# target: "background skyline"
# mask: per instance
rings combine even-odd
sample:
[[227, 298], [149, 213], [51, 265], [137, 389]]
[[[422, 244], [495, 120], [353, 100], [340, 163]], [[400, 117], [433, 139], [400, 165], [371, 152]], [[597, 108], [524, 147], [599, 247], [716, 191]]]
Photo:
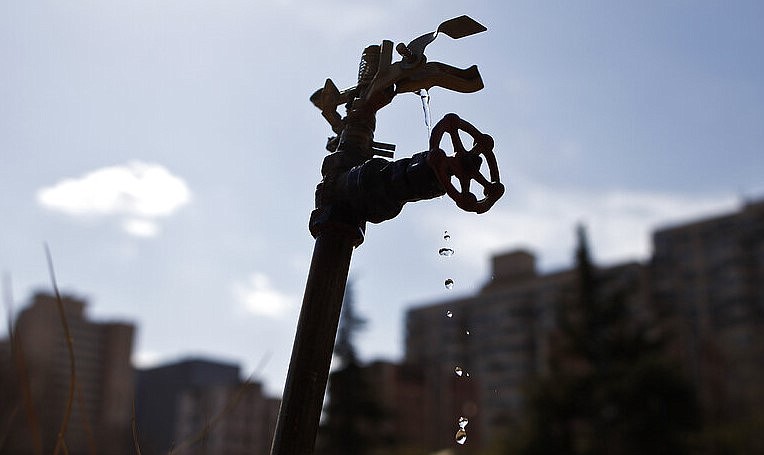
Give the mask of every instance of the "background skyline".
[[[444, 20], [466, 13], [487, 27], [489, 31], [456, 41], [442, 35], [427, 49], [428, 58], [462, 68], [477, 63], [486, 87], [476, 94], [455, 94], [436, 88], [430, 91], [433, 122], [453, 111], [492, 137], [507, 193], [487, 215], [464, 214], [447, 198], [407, 205], [396, 219], [368, 227], [365, 243], [354, 252], [352, 270], [358, 311], [370, 321], [358, 341], [362, 358], [401, 356], [403, 311], [406, 307], [475, 293], [489, 278], [489, 255], [519, 247], [533, 249], [544, 272], [571, 264], [575, 222], [587, 224], [595, 258], [601, 264], [648, 257], [650, 232], [657, 227], [736, 209], [741, 199], [764, 197], [764, 86], [764, 6], [758, 2], [684, 2], [614, 5], [607, 2], [545, 5], [527, 2], [462, 6], [457, 2], [306, 3], [279, 0], [271, 3], [139, 0], [134, 2], [5, 2], [0, 5], [0, 61], [8, 62], [0, 74], [0, 170], [3, 182], [0, 271], [10, 276], [17, 311], [35, 289], [50, 289], [42, 243], [50, 244], [60, 289], [88, 299], [94, 319], [124, 319], [137, 323], [136, 362], [144, 366], [188, 355], [208, 355], [240, 363], [245, 373], [264, 363], [258, 374], [271, 393], [281, 393], [313, 244], [307, 226], [329, 126], [307, 98], [329, 77], [341, 88], [353, 85], [362, 48], [386, 39], [404, 43], [437, 27]], [[427, 136], [419, 96], [406, 93], [380, 112], [375, 139], [397, 144], [396, 159], [426, 149]], [[447, 229], [455, 255], [446, 259], [436, 255]], [[443, 288], [444, 278], [455, 279], [453, 291]]]

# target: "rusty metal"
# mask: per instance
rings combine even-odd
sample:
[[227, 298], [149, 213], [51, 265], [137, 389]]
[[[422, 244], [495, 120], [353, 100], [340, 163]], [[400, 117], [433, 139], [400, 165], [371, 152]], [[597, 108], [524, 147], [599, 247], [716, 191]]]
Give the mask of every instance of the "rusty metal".
[[[397, 94], [422, 90], [437, 86], [463, 93], [476, 92], [484, 87], [476, 65], [463, 70], [439, 62], [428, 62], [423, 50], [441, 33], [456, 39], [484, 31], [485, 27], [465, 15], [444, 22], [433, 32], [396, 47], [402, 60], [392, 63], [393, 42], [386, 40], [379, 45], [369, 46], [363, 51], [356, 86], [340, 91], [330, 78], [309, 99], [320, 110], [336, 135], [328, 140], [327, 148], [331, 153], [324, 159], [321, 169], [322, 179], [316, 188], [315, 208], [311, 214], [309, 228], [316, 241], [302, 305], [281, 407], [270, 455], [309, 455], [313, 452], [342, 302], [353, 250], [363, 242], [367, 222], [379, 223], [397, 216], [407, 202], [433, 198], [447, 192], [462, 209], [483, 213], [503, 194], [493, 151], [493, 141], [464, 121], [450, 117], [436, 125], [438, 137], [429, 150], [395, 161], [389, 161], [396, 146], [375, 141], [376, 113], [392, 101]], [[476, 145], [469, 150], [455, 143], [455, 156], [449, 157], [438, 147], [444, 133], [448, 131], [454, 142], [460, 128], [476, 139]], [[472, 180], [483, 186], [485, 197], [480, 201], [468, 188]], [[480, 174], [480, 161], [488, 160], [490, 173], [488, 179]], [[452, 176], [461, 182], [459, 191], [449, 183]], [[336, 109], [342, 105], [347, 109], [344, 118]]]
[[404, 56], [404, 63], [411, 64], [425, 57], [424, 56], [424, 49], [437, 37], [440, 32], [454, 39], [458, 39], [488, 30], [485, 27], [466, 15], [458, 17], [448, 20], [440, 24], [436, 31], [425, 34], [413, 40], [407, 45], [399, 44], [396, 48], [400, 55]]
[[[478, 213], [483, 213], [489, 210], [498, 199], [504, 194], [505, 188], [500, 179], [497, 161], [493, 152], [494, 142], [492, 137], [479, 131], [468, 122], [451, 113], [446, 115], [433, 129], [429, 140], [430, 152], [427, 163], [434, 169], [437, 178], [447, 193], [462, 210]], [[445, 133], [449, 135], [455, 155], [449, 158], [440, 147], [440, 143]], [[473, 145], [469, 150], [465, 148], [458, 131], [463, 131], [473, 137]], [[470, 189], [470, 184], [473, 180], [483, 188], [483, 198], [479, 200]], [[487, 163], [489, 174], [488, 179], [479, 172], [484, 159]], [[456, 178], [460, 186], [459, 190], [451, 183], [452, 177]]]
[[[402, 57], [400, 61], [393, 63], [393, 42], [385, 39], [381, 45], [369, 46], [364, 52], [359, 73], [365, 72], [356, 86], [340, 91], [331, 79], [327, 79], [323, 87], [312, 94], [310, 99], [330, 124], [335, 134], [341, 135], [357, 117], [352, 111], [361, 109], [373, 116], [380, 109], [389, 103], [395, 95], [439, 86], [456, 92], [467, 93], [475, 92], [483, 88], [483, 82], [476, 65], [465, 69], [461, 69], [438, 62], [428, 62], [424, 52], [425, 48], [441, 33], [454, 39], [458, 39], [485, 31], [486, 28], [467, 16], [461, 16], [441, 23], [436, 31], [421, 36], [413, 40], [407, 46], [400, 42], [395, 48]], [[345, 119], [336, 111], [338, 106], [352, 104]], [[373, 68], [373, 78], [369, 77]]]
[[356, 240], [352, 234], [339, 230], [328, 229], [316, 240], [291, 359], [272, 447], [271, 454], [286, 455], [309, 454], [313, 452], [329, 370], [329, 363], [334, 344], [352, 251]]

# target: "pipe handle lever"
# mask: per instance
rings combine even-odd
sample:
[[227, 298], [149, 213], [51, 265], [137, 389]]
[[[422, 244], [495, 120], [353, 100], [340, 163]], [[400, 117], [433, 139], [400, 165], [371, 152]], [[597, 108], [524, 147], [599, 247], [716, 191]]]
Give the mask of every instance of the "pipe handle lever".
[[[500, 181], [499, 170], [493, 150], [494, 142], [492, 137], [479, 131], [472, 125], [451, 112], [435, 125], [430, 136], [428, 162], [445, 191], [456, 203], [458, 207], [470, 212], [481, 213], [487, 212], [505, 192], [505, 187]], [[440, 147], [443, 137], [447, 132], [450, 137], [455, 155], [447, 156], [445, 151]], [[459, 134], [462, 130], [474, 139], [471, 149], [466, 149]], [[483, 197], [479, 199], [470, 189], [470, 185], [473, 180], [482, 188]], [[488, 167], [488, 177], [484, 176], [480, 170], [484, 159]], [[458, 189], [451, 180], [455, 179], [459, 187]]]

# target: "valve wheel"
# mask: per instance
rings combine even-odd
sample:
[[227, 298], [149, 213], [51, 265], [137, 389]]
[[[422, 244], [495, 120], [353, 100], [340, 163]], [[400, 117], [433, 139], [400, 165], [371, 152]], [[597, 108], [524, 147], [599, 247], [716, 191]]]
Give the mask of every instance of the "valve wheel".
[[[499, 170], [493, 150], [494, 142], [492, 137], [482, 133], [469, 123], [451, 112], [438, 122], [433, 129], [430, 137], [428, 162], [433, 170], [439, 182], [446, 192], [462, 210], [478, 213], [483, 213], [489, 210], [505, 191], [505, 187], [500, 181]], [[449, 156], [439, 147], [445, 133], [449, 134], [455, 155]], [[466, 149], [459, 134], [460, 130], [465, 132], [473, 138], [474, 143], [470, 149]], [[483, 188], [483, 198], [479, 199], [470, 189], [470, 185], [473, 180]], [[484, 158], [488, 164], [489, 176], [485, 177], [480, 171]], [[458, 181], [459, 189], [452, 184], [452, 176]]]

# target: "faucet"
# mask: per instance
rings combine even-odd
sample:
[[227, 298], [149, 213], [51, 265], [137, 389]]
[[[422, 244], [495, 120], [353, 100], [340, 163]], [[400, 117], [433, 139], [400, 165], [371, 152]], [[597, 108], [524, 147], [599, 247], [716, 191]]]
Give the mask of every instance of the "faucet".
[[[316, 239], [294, 342], [290, 364], [270, 455], [304, 455], [313, 453], [339, 318], [353, 250], [362, 244], [367, 222], [380, 223], [398, 216], [405, 203], [429, 199], [446, 194], [463, 210], [479, 213], [487, 212], [504, 193], [493, 148], [494, 140], [454, 113], [447, 115], [432, 128], [428, 150], [391, 162], [395, 145], [373, 141], [377, 112], [390, 103], [399, 93], [418, 92], [436, 86], [463, 93], [472, 93], [484, 88], [477, 66], [461, 69], [437, 62], [428, 62], [423, 50], [441, 33], [456, 40], [487, 30], [467, 15], [442, 22], [436, 30], [418, 37], [407, 44], [399, 43], [395, 48], [401, 59], [393, 63], [393, 42], [388, 40], [366, 47], [362, 53], [356, 86], [340, 91], [330, 78], [309, 99], [319, 109], [335, 134], [327, 142], [326, 148], [330, 153], [323, 161], [321, 169], [322, 178], [315, 191], [315, 208], [310, 215], [309, 230]], [[441, 146], [447, 133], [454, 154], [449, 157]], [[460, 131], [471, 137], [474, 143], [467, 149], [460, 138]], [[480, 199], [471, 189], [472, 182], [483, 188]], [[347, 112], [344, 117], [336, 110], [344, 104]], [[487, 164], [488, 176], [481, 174], [483, 163]]]

